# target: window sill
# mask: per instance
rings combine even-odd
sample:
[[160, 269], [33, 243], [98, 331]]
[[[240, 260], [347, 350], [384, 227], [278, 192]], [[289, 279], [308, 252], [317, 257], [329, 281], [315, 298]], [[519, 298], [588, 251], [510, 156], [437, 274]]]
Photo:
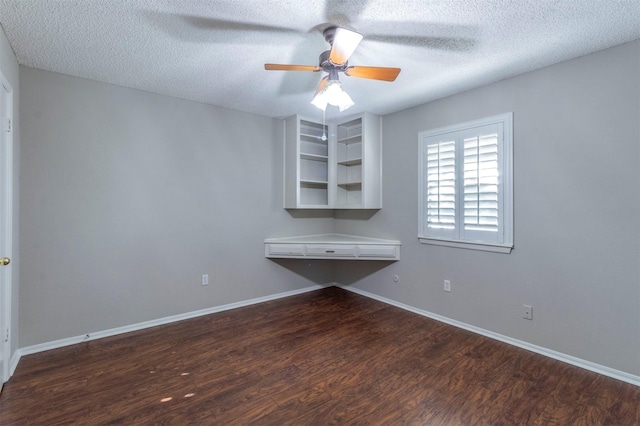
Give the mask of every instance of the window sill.
[[438, 239], [422, 237], [418, 237], [420, 243], [424, 244], [441, 246], [474, 250], [485, 251], [497, 253], [510, 254], [514, 246], [510, 245], [490, 244], [484, 243], [464, 242]]

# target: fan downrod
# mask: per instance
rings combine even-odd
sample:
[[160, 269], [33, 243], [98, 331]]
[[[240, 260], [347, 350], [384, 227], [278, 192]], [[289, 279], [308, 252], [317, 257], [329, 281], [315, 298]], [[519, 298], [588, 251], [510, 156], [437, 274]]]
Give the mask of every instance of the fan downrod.
[[328, 43], [332, 46], [333, 46], [333, 42], [335, 38], [336, 31], [338, 27], [336, 26], [329, 26], [331, 27], [327, 27], [323, 32], [323, 35], [327, 43]]

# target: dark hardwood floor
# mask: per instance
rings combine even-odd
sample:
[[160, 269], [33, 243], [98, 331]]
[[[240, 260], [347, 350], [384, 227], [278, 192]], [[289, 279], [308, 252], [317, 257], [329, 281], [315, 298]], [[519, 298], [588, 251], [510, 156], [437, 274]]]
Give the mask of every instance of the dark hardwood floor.
[[640, 388], [535, 354], [336, 288], [318, 291], [23, 357], [0, 397], [0, 425], [112, 424], [247, 425], [407, 424], [412, 425], [632, 425], [640, 424]]

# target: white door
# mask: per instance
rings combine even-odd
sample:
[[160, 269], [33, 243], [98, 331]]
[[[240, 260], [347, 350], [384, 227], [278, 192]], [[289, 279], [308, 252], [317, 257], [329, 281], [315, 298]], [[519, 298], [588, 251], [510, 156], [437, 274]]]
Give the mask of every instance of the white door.
[[13, 92], [4, 75], [0, 72], [0, 388], [9, 378], [10, 350], [11, 297], [11, 276], [12, 266], [10, 262], [12, 245], [12, 181], [13, 155], [12, 122]]

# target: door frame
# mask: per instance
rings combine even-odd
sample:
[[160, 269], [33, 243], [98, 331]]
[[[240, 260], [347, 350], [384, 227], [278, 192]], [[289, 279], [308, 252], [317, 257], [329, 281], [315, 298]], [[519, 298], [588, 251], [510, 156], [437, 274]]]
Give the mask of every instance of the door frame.
[[[0, 69], [0, 83], [4, 88], [0, 88], [7, 91], [7, 100], [6, 111], [11, 127], [7, 132], [6, 143], [1, 146], [3, 163], [0, 167], [0, 172], [4, 174], [3, 179], [4, 184], [0, 191], [0, 205], [3, 210], [0, 216], [2, 220], [0, 226], [2, 242], [5, 249], [5, 253], [0, 253], [0, 257], [8, 257], [13, 260], [13, 217], [13, 174], [14, 120], [13, 110], [14, 98], [14, 90], [2, 71]], [[11, 350], [13, 337], [11, 332], [12, 328], [12, 271], [14, 264], [13, 262], [5, 267], [0, 267], [0, 291], [2, 302], [0, 323], [2, 327], [0, 333], [0, 350], [2, 351], [3, 367], [0, 373], [0, 386], [10, 378]], [[5, 132], [5, 123], [3, 123], [1, 131]]]

